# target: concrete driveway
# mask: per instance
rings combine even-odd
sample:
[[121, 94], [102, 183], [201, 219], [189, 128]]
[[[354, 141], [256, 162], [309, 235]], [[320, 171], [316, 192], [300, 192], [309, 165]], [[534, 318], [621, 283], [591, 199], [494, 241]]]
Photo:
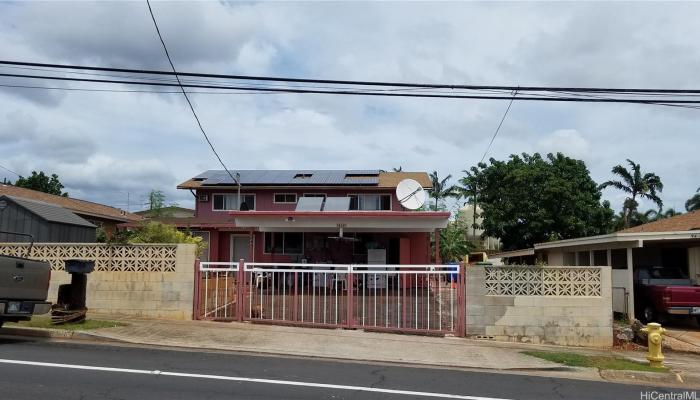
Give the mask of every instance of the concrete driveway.
[[700, 354], [700, 328], [696, 321], [688, 319], [678, 319], [669, 321], [669, 322], [663, 326], [667, 329], [666, 334], [665, 345], [669, 348], [675, 351], [680, 351], [698, 353]]

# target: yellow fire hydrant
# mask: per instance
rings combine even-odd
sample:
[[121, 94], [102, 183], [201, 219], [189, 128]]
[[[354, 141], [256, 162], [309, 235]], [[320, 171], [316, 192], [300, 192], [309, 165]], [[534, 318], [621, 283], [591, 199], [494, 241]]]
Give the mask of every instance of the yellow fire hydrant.
[[640, 330], [648, 336], [648, 354], [647, 358], [649, 361], [651, 367], [656, 368], [662, 368], [664, 357], [662, 353], [662, 336], [666, 330], [657, 323], [648, 323], [646, 327]]

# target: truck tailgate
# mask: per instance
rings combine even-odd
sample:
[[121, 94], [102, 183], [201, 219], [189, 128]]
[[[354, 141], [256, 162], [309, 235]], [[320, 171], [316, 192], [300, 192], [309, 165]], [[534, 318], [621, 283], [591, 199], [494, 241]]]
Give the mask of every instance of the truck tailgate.
[[36, 300], [41, 301], [46, 300], [48, 287], [50, 278], [50, 265], [45, 262], [37, 261], [14, 257], [6, 256], [0, 256], [0, 299]]
[[668, 286], [666, 290], [670, 291], [671, 297], [668, 303], [669, 306], [687, 306], [700, 307], [700, 286], [680, 286], [676, 287], [672, 286]]

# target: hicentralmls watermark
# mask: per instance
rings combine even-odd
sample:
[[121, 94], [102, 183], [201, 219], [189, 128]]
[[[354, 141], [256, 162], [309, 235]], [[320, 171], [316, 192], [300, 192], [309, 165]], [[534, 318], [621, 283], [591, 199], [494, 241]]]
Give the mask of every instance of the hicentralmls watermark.
[[640, 391], [640, 400], [700, 400], [700, 398], [697, 391], [693, 390], [673, 392], [661, 392], [653, 390], [648, 391]]

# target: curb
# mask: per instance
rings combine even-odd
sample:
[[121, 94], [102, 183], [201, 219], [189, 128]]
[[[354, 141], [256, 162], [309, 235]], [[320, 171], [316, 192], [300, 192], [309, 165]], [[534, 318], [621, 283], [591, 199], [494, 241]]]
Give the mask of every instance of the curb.
[[112, 342], [119, 343], [124, 341], [104, 337], [99, 335], [90, 333], [83, 331], [74, 331], [62, 329], [30, 328], [32, 327], [5, 327], [0, 330], [0, 336], [11, 336], [30, 337], [50, 339], [62, 339], [101, 342]]
[[700, 383], [700, 377], [694, 376], [685, 376], [681, 373], [672, 371], [664, 372], [651, 372], [637, 371], [615, 370], [600, 370], [599, 373], [602, 379], [607, 381], [620, 382], [650, 384], [675, 387], [682, 386], [697, 387], [697, 383]]

